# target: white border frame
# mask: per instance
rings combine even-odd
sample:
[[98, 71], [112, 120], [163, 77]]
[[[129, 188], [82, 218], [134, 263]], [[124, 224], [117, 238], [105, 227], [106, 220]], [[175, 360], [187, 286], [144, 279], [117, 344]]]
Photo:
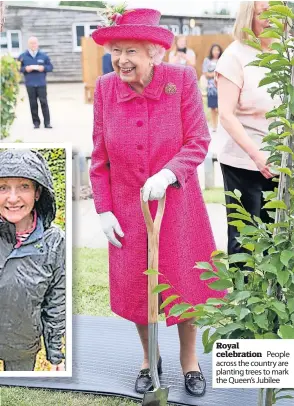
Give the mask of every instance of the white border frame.
[[40, 377], [44, 378], [57, 377], [72, 377], [72, 145], [68, 143], [6, 143], [0, 142], [0, 148], [17, 149], [23, 149], [40, 148], [44, 149], [48, 148], [64, 148], [66, 155], [66, 172], [65, 176], [66, 184], [66, 211], [65, 215], [66, 251], [66, 328], [65, 337], [66, 359], [66, 371], [58, 371], [54, 372], [46, 371], [28, 371], [24, 372], [16, 371], [0, 371], [0, 378], [11, 377], [26, 377], [35, 378]]

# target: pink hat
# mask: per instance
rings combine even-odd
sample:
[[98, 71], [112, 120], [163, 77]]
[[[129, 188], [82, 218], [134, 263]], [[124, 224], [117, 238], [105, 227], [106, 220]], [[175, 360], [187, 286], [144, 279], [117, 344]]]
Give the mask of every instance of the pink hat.
[[152, 43], [162, 45], [165, 49], [169, 49], [173, 42], [174, 36], [172, 32], [164, 28], [159, 26], [159, 23], [161, 15], [159, 11], [151, 9], [137, 8], [138, 9], [127, 10], [122, 14], [116, 13], [112, 15], [111, 20], [115, 23], [112, 25], [104, 27], [99, 27], [92, 33], [92, 37], [97, 44], [103, 45], [110, 41], [126, 39], [148, 41]]

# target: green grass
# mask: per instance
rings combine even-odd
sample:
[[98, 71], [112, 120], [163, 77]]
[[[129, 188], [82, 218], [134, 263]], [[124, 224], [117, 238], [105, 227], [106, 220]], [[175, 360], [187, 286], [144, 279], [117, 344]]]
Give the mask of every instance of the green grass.
[[215, 203], [224, 204], [225, 202], [225, 197], [223, 188], [215, 188], [213, 189], [208, 189], [203, 191], [203, 196], [206, 204], [207, 203]]
[[138, 406], [139, 403], [121, 398], [113, 397], [105, 397], [94, 395], [77, 394], [68, 392], [54, 391], [39, 390], [19, 388], [0, 388], [0, 405], [3, 406]]

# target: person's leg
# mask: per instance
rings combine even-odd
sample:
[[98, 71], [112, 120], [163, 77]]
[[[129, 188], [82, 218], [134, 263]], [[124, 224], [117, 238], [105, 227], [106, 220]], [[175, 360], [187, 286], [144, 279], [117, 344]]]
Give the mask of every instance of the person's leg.
[[211, 108], [211, 113], [212, 127], [214, 131], [217, 129], [218, 121], [218, 109], [216, 108]]
[[35, 364], [36, 360], [36, 356], [35, 356], [21, 360], [13, 361], [4, 361], [4, 371], [33, 371], [34, 369]]
[[38, 115], [38, 111], [37, 94], [37, 88], [35, 87], [30, 87], [26, 86], [29, 99], [31, 113], [34, 126], [39, 126], [40, 124], [40, 119]]
[[50, 116], [47, 98], [47, 91], [46, 86], [41, 86], [37, 88], [38, 93], [38, 97], [40, 101], [41, 106], [44, 119], [44, 125], [46, 126], [50, 126]]
[[[150, 368], [149, 367], [148, 348], [148, 325], [146, 325], [136, 324], [136, 327], [139, 334], [140, 339], [142, 344], [143, 350], [143, 362], [141, 368], [142, 369]], [[158, 350], [158, 359], [160, 355], [159, 354], [159, 347]]]
[[192, 324], [194, 319], [190, 319], [186, 321], [178, 324], [178, 329], [180, 344], [180, 360], [183, 372], [185, 374], [191, 371], [199, 371], [198, 360], [196, 352], [196, 340], [197, 330], [196, 326]]
[[[253, 171], [232, 167], [227, 165], [221, 164], [224, 182], [224, 190], [234, 192], [235, 189], [239, 190], [242, 194], [241, 201], [245, 209], [252, 215], [260, 217], [261, 211], [262, 185], [261, 173], [258, 171]], [[236, 227], [228, 224], [228, 253], [229, 255], [242, 252], [247, 252], [246, 249], [240, 247], [240, 245], [236, 239], [239, 235]], [[231, 197], [226, 195], [226, 204], [237, 203], [236, 200]], [[235, 209], [227, 208], [227, 215], [231, 213], [236, 213]], [[234, 219], [229, 217], [227, 221], [233, 221]]]

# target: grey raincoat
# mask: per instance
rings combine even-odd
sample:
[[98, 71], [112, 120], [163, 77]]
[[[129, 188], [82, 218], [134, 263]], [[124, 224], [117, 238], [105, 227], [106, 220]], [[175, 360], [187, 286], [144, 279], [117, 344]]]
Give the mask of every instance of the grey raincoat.
[[35, 151], [13, 149], [0, 152], [0, 178], [7, 177], [19, 177], [31, 179], [43, 187], [40, 199], [35, 203], [38, 217], [36, 228], [19, 248], [14, 248], [16, 244], [15, 225], [0, 219], [0, 359], [7, 361], [19, 360], [31, 357], [39, 351], [41, 338], [43, 334], [48, 362], [58, 365], [64, 357], [62, 350], [62, 341], [65, 330], [65, 236], [63, 231], [58, 227], [51, 224], [55, 217], [55, 199], [51, 175], [45, 160], [41, 154]]

